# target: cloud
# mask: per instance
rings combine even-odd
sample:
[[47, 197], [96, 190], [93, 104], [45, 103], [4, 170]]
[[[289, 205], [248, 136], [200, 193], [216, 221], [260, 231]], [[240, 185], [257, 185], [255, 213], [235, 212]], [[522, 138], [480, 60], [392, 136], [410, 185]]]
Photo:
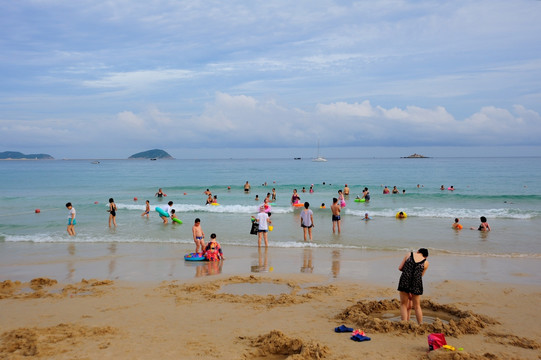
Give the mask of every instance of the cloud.
[[214, 102], [207, 105], [202, 115], [195, 119], [196, 129], [217, 135], [213, 138], [214, 145], [229, 146], [253, 146], [258, 144], [268, 146], [312, 146], [315, 139], [320, 138], [326, 145], [343, 146], [378, 145], [386, 146], [481, 145], [541, 145], [541, 116], [536, 112], [521, 106], [515, 106], [511, 110], [494, 107], [484, 107], [464, 119], [457, 119], [443, 107], [425, 108], [414, 106], [386, 108], [372, 105], [368, 100], [353, 103], [341, 102], [325, 104], [317, 104], [311, 112], [278, 104], [275, 100], [260, 101], [252, 97], [244, 95], [236, 96], [218, 92]]
[[108, 74], [96, 80], [89, 80], [83, 81], [83, 85], [88, 87], [105, 88], [134, 88], [138, 89], [158, 83], [182, 80], [190, 78], [194, 76], [194, 72], [192, 71], [176, 69], [167, 69], [163, 70], [143, 70], [128, 72], [120, 72]]
[[[8, 149], [21, 151], [21, 139], [32, 139], [32, 146], [97, 149], [102, 148], [140, 149], [153, 148], [207, 148], [211, 149], [234, 148], [249, 148], [314, 147], [319, 138], [322, 146], [344, 147], [367, 146], [467, 146], [522, 145], [541, 146], [541, 117], [539, 113], [520, 105], [507, 109], [490, 106], [484, 107], [463, 119], [457, 119], [443, 107], [425, 108], [416, 106], [394, 107], [373, 106], [370, 101], [321, 103], [317, 104], [310, 110], [305, 110], [279, 102], [272, 98], [259, 99], [248, 95], [235, 95], [218, 92], [198, 115], [183, 115], [162, 111], [158, 105], [147, 106], [143, 111], [125, 110], [109, 116], [60, 119], [41, 119], [37, 121], [1, 121], [0, 127]], [[118, 157], [129, 156], [131, 153], [123, 153]], [[97, 156], [90, 152], [87, 157]], [[72, 157], [70, 153], [61, 157]]]

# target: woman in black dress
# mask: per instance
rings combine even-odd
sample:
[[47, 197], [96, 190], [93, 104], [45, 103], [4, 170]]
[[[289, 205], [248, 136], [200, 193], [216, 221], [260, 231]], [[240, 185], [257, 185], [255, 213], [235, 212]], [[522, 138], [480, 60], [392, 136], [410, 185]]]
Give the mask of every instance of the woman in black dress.
[[422, 248], [415, 253], [412, 252], [405, 256], [398, 268], [402, 273], [399, 281], [398, 290], [400, 293], [400, 299], [401, 303], [400, 308], [402, 321], [409, 321], [412, 306], [415, 311], [416, 318], [418, 323], [422, 325], [422, 312], [420, 304], [420, 297], [423, 293], [423, 288], [422, 277], [428, 268], [429, 263], [426, 259], [428, 256], [428, 249]]

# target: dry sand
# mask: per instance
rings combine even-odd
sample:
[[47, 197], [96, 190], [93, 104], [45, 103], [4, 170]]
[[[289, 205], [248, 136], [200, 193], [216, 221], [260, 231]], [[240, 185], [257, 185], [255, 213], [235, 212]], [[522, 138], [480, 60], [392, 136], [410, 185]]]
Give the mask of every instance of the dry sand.
[[[259, 274], [240, 276], [214, 276], [185, 281], [146, 282], [99, 280], [84, 280], [78, 283], [62, 284], [53, 279], [38, 278], [28, 282], [0, 282], [0, 359], [270, 359], [541, 359], [541, 317], [538, 310], [541, 298], [541, 286], [455, 281], [432, 284], [431, 296], [423, 296], [425, 315], [436, 320], [418, 327], [415, 322], [403, 323], [388, 318], [399, 314], [396, 290], [392, 288], [344, 281], [329, 282], [328, 277], [310, 274]], [[438, 350], [428, 353], [427, 335], [432, 332], [446, 333], [447, 343], [463, 351]], [[343, 325], [365, 331], [372, 341], [359, 342], [351, 341], [349, 333], [336, 333], [333, 328]], [[267, 290], [275, 295], [262, 295], [262, 288]]]

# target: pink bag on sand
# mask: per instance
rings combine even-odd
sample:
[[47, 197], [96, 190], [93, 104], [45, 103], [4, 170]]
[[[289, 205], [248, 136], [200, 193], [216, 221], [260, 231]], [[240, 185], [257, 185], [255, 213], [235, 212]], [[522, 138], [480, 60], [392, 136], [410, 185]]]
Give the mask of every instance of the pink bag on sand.
[[445, 338], [444, 334], [440, 333], [433, 333], [429, 335], [428, 336], [428, 341], [429, 351], [435, 350], [447, 344]]

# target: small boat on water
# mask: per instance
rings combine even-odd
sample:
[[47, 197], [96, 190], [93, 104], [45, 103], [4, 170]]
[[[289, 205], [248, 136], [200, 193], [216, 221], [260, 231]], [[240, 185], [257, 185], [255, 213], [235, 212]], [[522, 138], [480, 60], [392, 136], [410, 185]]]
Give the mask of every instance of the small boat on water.
[[301, 160], [301, 157], [295, 157], [294, 160]]
[[100, 161], [93, 161], [90, 163], [95, 164], [100, 164]]
[[150, 158], [151, 161], [155, 161], [158, 159], [156, 158]]
[[318, 144], [317, 157], [312, 159], [313, 162], [327, 162], [327, 158], [326, 160], [323, 156], [320, 155], [319, 146], [320, 148], [319, 141], [318, 139]]

